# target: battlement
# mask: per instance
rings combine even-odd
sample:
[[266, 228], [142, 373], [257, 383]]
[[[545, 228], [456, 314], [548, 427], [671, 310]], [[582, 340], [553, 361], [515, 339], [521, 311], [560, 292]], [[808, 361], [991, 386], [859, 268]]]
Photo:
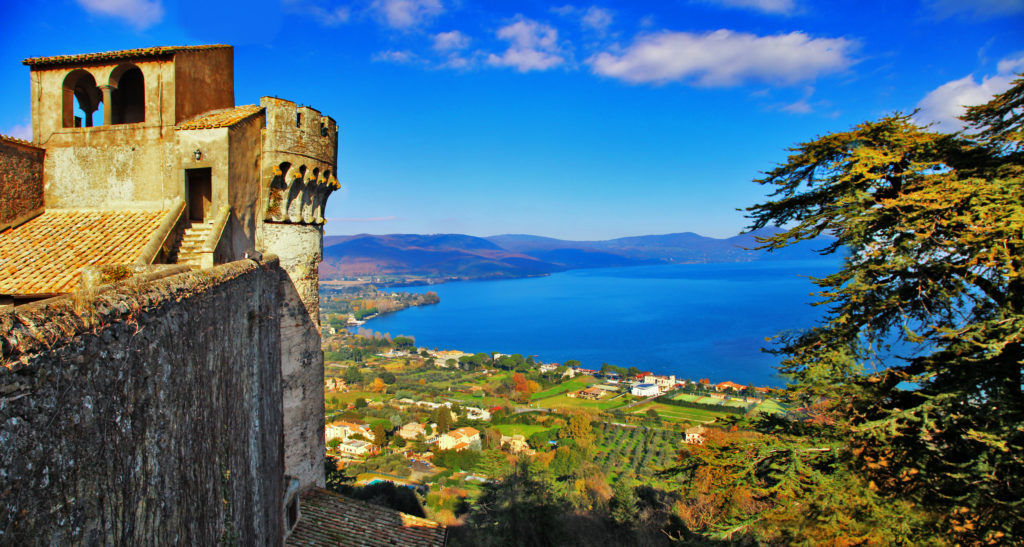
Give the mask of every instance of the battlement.
[[308, 106], [298, 106], [293, 102], [273, 97], [263, 97], [260, 104], [264, 107], [267, 119], [264, 147], [264, 169], [262, 178], [265, 182], [266, 207], [264, 219], [273, 222], [320, 224], [324, 223], [324, 208], [331, 193], [341, 187], [336, 176], [338, 127], [333, 119]]

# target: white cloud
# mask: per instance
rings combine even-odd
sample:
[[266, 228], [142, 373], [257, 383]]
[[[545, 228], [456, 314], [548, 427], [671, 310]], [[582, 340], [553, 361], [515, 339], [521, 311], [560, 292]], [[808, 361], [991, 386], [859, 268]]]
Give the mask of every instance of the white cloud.
[[297, 13], [302, 13], [311, 16], [324, 26], [336, 26], [348, 22], [351, 17], [351, 11], [348, 6], [324, 7], [315, 3], [309, 2], [302, 0], [284, 0], [283, 4], [290, 12]]
[[789, 85], [816, 78], [821, 75], [841, 71], [853, 63], [848, 54], [858, 45], [854, 41], [844, 38], [812, 38], [801, 32], [769, 36], [760, 36], [723, 29], [702, 34], [669, 31], [640, 36], [623, 52], [603, 52], [591, 57], [588, 61], [595, 73], [636, 84], [647, 83], [665, 83], [673, 81], [689, 81], [702, 86], [734, 86], [755, 80]]
[[1003, 16], [1024, 12], [1024, 0], [930, 0], [927, 5], [937, 17], [943, 18], [963, 13], [981, 19]]
[[771, 14], [789, 15], [795, 12], [797, 7], [796, 2], [792, 0], [708, 0], [712, 3], [727, 7], [750, 9]]
[[470, 41], [469, 37], [457, 30], [447, 32], [442, 32], [434, 35], [434, 41], [433, 48], [438, 51], [447, 51], [460, 50], [464, 49], [468, 46]]
[[32, 139], [32, 127], [31, 122], [27, 122], [27, 123], [10, 127], [2, 133], [8, 136], [24, 140], [31, 141]]
[[86, 11], [91, 13], [123, 19], [139, 29], [145, 29], [161, 21], [164, 15], [164, 8], [161, 0], [76, 0]]
[[379, 52], [373, 55], [372, 60], [374, 61], [389, 62], [400, 64], [406, 64], [415, 62], [419, 60], [418, 56], [414, 53], [408, 50], [389, 50]]
[[523, 73], [532, 70], [546, 70], [564, 63], [565, 59], [558, 45], [558, 39], [557, 30], [551, 26], [518, 16], [518, 20], [499, 29], [497, 33], [498, 38], [509, 41], [511, 46], [500, 56], [493, 54], [489, 55], [487, 62], [492, 65], [512, 67]]
[[586, 10], [581, 19], [582, 26], [603, 34], [613, 22], [613, 16], [611, 11], [601, 8], [595, 6], [591, 6]]
[[370, 8], [375, 10], [388, 26], [399, 29], [407, 29], [419, 26], [444, 12], [444, 7], [439, 0], [374, 0]]
[[958, 118], [966, 111], [965, 107], [982, 104], [990, 100], [993, 96], [1006, 90], [1015, 78], [1013, 73], [1024, 68], [1024, 56], [1004, 59], [997, 64], [997, 75], [984, 77], [980, 83], [976, 81], [973, 75], [968, 75], [962, 78], [948, 82], [929, 92], [917, 105], [918, 111], [914, 118], [916, 122], [923, 125], [932, 123], [937, 130], [948, 132], [960, 130], [965, 126]]

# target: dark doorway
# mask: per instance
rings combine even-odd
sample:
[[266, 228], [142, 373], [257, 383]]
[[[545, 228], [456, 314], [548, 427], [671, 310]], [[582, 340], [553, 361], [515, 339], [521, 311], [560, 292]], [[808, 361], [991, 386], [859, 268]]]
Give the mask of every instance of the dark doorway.
[[212, 196], [211, 168], [200, 168], [196, 169], [186, 169], [186, 181], [188, 198], [189, 216], [189, 220], [200, 221], [204, 221], [209, 215], [211, 206]]

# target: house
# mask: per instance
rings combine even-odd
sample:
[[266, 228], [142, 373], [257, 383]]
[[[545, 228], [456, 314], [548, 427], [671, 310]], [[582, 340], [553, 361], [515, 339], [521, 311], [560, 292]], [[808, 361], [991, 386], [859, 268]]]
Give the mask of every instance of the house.
[[608, 383], [603, 384], [599, 384], [591, 386], [604, 392], [613, 393], [617, 393], [621, 390], [619, 386], [615, 385], [611, 385]]
[[649, 374], [644, 377], [643, 383], [656, 385], [661, 392], [667, 392], [675, 389], [676, 379], [674, 375], [667, 376], [658, 376], [651, 374]]
[[346, 440], [356, 435], [361, 435], [370, 441], [374, 441], [374, 435], [368, 425], [344, 421], [337, 421], [325, 426], [325, 441], [336, 439]]
[[427, 424], [423, 424], [415, 422], [411, 422], [406, 424], [398, 431], [398, 435], [404, 439], [409, 440], [414, 440], [420, 437], [427, 438], [426, 428], [429, 424], [431, 432], [436, 431], [437, 423]]
[[520, 434], [510, 436], [501, 435], [500, 439], [500, 445], [509, 452], [515, 454], [521, 454], [532, 455], [536, 453], [535, 450], [531, 449], [524, 436]]
[[635, 384], [631, 387], [631, 394], [640, 397], [653, 397], [659, 395], [660, 391], [655, 384], [647, 383], [641, 383]]
[[355, 439], [349, 439], [343, 441], [337, 445], [336, 449], [339, 453], [352, 456], [365, 456], [373, 454], [377, 452], [377, 448], [372, 443]]
[[437, 445], [439, 450], [463, 450], [471, 448], [475, 445], [479, 448], [480, 440], [479, 431], [471, 427], [463, 427], [451, 431], [439, 437]]
[[476, 407], [467, 406], [462, 409], [464, 410], [468, 419], [473, 420], [489, 421], [491, 418], [491, 412], [487, 410]]
[[325, 391], [332, 391], [345, 392], [349, 390], [346, 383], [343, 379], [337, 378], [325, 378], [324, 383], [324, 387]]
[[704, 444], [706, 428], [700, 425], [688, 428], [684, 432], [685, 436], [683, 442], [690, 444]]
[[425, 547], [443, 547], [446, 543], [446, 528], [437, 522], [403, 513], [381, 506], [345, 497], [322, 488], [315, 488], [301, 495], [302, 516], [285, 545], [304, 547], [339, 544], [342, 538], [347, 539], [346, 544], [379, 546], [390, 545]]
[[596, 400], [600, 398], [604, 393], [604, 391], [596, 387], [592, 386], [585, 389], [570, 393], [569, 396], [576, 398], [585, 399]]
[[747, 388], [746, 386], [729, 381], [725, 381], [715, 385], [715, 389], [719, 391], [731, 390], [736, 391], [741, 391]]
[[539, 372], [544, 373], [552, 372], [560, 366], [556, 363], [542, 363], [538, 368]]

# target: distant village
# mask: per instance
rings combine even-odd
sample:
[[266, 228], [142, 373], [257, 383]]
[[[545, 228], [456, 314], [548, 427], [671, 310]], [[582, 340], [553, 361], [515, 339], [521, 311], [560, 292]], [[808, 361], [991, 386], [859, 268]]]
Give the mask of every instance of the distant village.
[[[561, 365], [557, 363], [535, 363], [536, 372], [543, 374], [557, 373], [566, 380], [578, 377], [592, 377], [601, 381], [581, 389], [564, 392], [566, 397], [595, 401], [629, 394], [636, 398], [634, 405], [675, 392], [696, 392], [717, 401], [733, 400], [755, 405], [761, 403], [772, 389], [766, 387], [746, 386], [730, 381], [712, 384], [707, 378], [695, 381], [644, 371], [627, 377], [617, 372]], [[409, 442], [409, 449], [402, 451], [404, 456], [414, 461], [429, 462], [436, 450], [481, 450], [481, 430], [468, 426], [442, 431], [436, 422], [410, 421], [394, 428], [393, 434]], [[325, 440], [343, 463], [380, 454], [381, 449], [371, 426], [366, 423], [341, 419], [329, 422], [325, 427]], [[450, 424], [455, 422], [461, 417], [451, 410], [454, 406], [467, 421], [490, 422], [493, 411], [500, 411], [503, 407], [482, 408], [457, 404], [450, 401], [436, 402], [405, 397], [366, 402], [369, 409], [422, 410], [435, 412], [440, 408], [449, 409]], [[474, 355], [463, 351], [420, 348], [403, 349], [391, 348], [376, 355], [385, 359], [429, 358], [441, 369], [457, 369], [459, 360]], [[531, 455], [536, 452], [523, 435], [502, 436], [498, 440], [498, 446], [509, 453]], [[326, 377], [325, 392], [347, 392], [350, 388], [342, 378]], [[703, 442], [703, 426], [686, 428], [685, 443], [698, 444]], [[506, 355], [494, 352], [489, 358], [495, 362]], [[494, 374], [500, 371], [484, 369], [483, 374]], [[414, 450], [412, 442], [417, 442], [423, 450]]]

